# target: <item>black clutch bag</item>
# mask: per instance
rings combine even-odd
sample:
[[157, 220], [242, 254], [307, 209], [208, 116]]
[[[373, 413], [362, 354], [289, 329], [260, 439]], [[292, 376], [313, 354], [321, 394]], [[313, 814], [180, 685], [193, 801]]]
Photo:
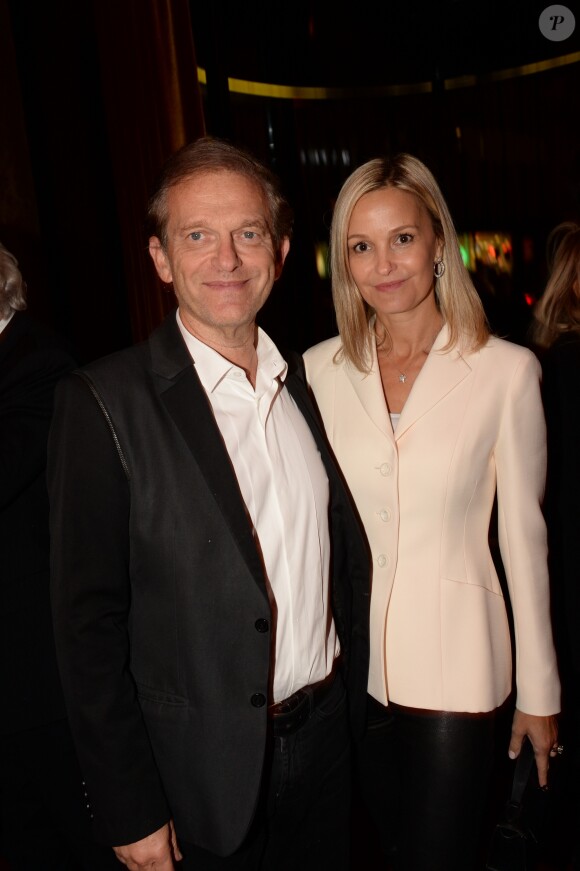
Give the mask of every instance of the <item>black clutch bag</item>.
[[493, 831], [486, 866], [487, 871], [531, 871], [537, 866], [539, 846], [538, 837], [533, 828], [533, 823], [524, 805], [526, 790], [534, 764], [534, 755], [532, 745], [526, 738], [516, 762], [511, 794], [504, 807], [502, 819], [497, 823]]

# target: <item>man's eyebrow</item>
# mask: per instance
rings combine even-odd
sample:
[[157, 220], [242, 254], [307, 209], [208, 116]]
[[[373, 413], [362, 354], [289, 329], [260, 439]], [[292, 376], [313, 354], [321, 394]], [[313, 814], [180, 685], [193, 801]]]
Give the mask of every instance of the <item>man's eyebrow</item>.
[[[256, 217], [248, 217], [241, 220], [235, 228], [234, 226], [234, 231], [247, 227], [257, 227], [270, 233], [268, 222], [264, 218]], [[185, 232], [199, 229], [212, 230], [212, 222], [202, 219], [198, 220], [189, 220], [177, 228], [177, 232]]]
[[252, 226], [259, 227], [263, 229], [268, 229], [268, 225], [267, 221], [263, 218], [255, 217], [251, 217], [253, 218], [248, 218], [239, 223], [239, 227]]

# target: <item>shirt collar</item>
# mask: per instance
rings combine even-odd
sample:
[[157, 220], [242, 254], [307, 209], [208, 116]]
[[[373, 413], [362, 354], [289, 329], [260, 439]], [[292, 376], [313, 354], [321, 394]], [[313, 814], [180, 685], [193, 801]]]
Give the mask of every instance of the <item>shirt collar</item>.
[[[194, 363], [199, 377], [206, 392], [211, 393], [215, 390], [232, 369], [239, 368], [212, 348], [195, 337], [184, 326], [178, 309], [176, 313], [176, 321]], [[257, 345], [258, 367], [257, 382], [266, 379], [271, 381], [278, 380], [283, 383], [287, 373], [287, 364], [274, 343], [262, 329], [258, 327], [258, 340]]]
[[3, 332], [6, 327], [13, 317], [15, 312], [12, 309], [10, 313], [6, 318], [0, 318], [0, 334]]

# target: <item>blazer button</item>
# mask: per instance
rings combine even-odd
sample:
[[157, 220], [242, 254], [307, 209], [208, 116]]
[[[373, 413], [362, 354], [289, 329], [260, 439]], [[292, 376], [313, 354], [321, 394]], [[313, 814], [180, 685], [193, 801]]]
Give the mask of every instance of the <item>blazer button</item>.
[[257, 708], [263, 707], [266, 703], [266, 697], [261, 693], [256, 693], [252, 695], [250, 700], [252, 705]]
[[255, 623], [255, 629], [260, 633], [264, 633], [268, 632], [269, 628], [269, 623], [267, 619], [263, 618], [258, 618]]
[[391, 474], [392, 468], [390, 464], [385, 462], [379, 467], [380, 473], [383, 476], [388, 476]]
[[388, 561], [388, 557], [384, 554], [380, 554], [377, 558], [377, 562], [379, 566], [381, 568], [386, 566]]

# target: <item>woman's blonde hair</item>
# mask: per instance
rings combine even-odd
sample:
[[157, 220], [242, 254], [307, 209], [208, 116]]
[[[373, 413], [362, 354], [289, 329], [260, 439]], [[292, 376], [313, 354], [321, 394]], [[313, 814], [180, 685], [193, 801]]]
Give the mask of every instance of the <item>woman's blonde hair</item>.
[[534, 320], [532, 326], [532, 339], [539, 348], [549, 348], [562, 333], [573, 332], [580, 333], [580, 225], [574, 222], [563, 222], [553, 229], [547, 238], [547, 257], [550, 274], [545, 289], [534, 309]]
[[361, 371], [368, 372], [370, 368], [373, 337], [368, 325], [375, 312], [363, 299], [352, 276], [349, 263], [347, 237], [353, 209], [363, 195], [384, 188], [394, 188], [408, 192], [417, 197], [428, 213], [437, 239], [442, 243], [445, 272], [439, 279], [434, 277], [436, 298], [441, 312], [450, 332], [449, 341], [445, 351], [457, 345], [475, 350], [485, 343], [489, 335], [489, 328], [481, 300], [463, 263], [452, 219], [442, 194], [433, 175], [423, 163], [409, 154], [401, 154], [393, 158], [376, 158], [357, 168], [347, 179], [340, 190], [333, 213], [330, 237], [330, 265], [333, 298], [343, 354]]

